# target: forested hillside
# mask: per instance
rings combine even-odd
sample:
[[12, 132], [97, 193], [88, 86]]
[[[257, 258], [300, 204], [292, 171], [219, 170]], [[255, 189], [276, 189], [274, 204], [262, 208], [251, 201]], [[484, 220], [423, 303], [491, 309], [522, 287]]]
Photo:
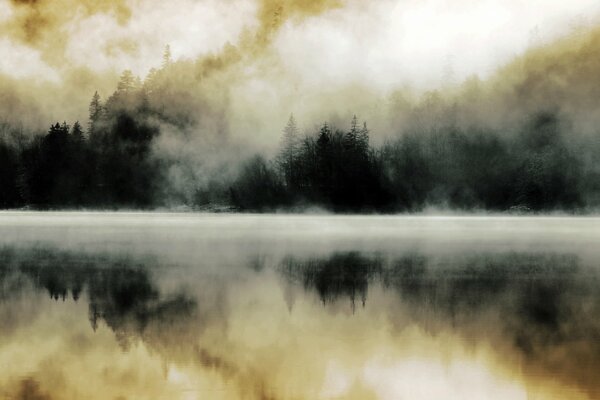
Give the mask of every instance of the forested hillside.
[[[206, 208], [216, 205], [241, 210], [298, 210], [313, 206], [344, 212], [415, 212], [430, 207], [461, 210], [587, 212], [600, 207], [600, 134], [598, 130], [600, 83], [595, 76], [600, 66], [600, 31], [591, 31], [534, 49], [498, 71], [496, 75], [485, 82], [474, 78], [452, 89], [425, 93], [413, 102], [397, 94], [389, 98], [385, 124], [353, 118], [347, 121], [298, 121], [292, 116], [282, 130], [278, 144], [248, 149], [228, 137], [225, 109], [218, 106], [229, 96], [225, 90], [215, 99], [228, 75], [217, 77], [242, 55], [234, 47], [215, 57], [206, 57], [193, 61], [172, 61], [168, 47], [161, 67], [152, 71], [142, 80], [129, 71], [123, 72], [115, 92], [104, 100], [96, 93], [91, 97], [88, 121], [50, 122], [48, 131], [32, 135], [8, 122], [0, 126], [0, 208], [32, 207], [38, 209], [193, 207]], [[190, 140], [189, 134], [202, 125], [203, 140]], [[368, 125], [389, 126], [389, 132], [371, 132]]]

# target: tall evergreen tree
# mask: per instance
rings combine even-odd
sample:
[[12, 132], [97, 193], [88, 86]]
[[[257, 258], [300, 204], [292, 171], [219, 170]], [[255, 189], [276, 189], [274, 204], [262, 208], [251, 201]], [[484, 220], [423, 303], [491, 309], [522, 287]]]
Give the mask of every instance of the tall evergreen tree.
[[157, 82], [158, 71], [154, 68], [151, 68], [145, 79], [143, 83], [143, 86], [147, 94], [151, 94], [152, 93], [156, 90]]
[[73, 139], [77, 142], [82, 142], [84, 138], [83, 133], [83, 131], [81, 125], [77, 120], [73, 125], [71, 129], [71, 134]]
[[353, 148], [356, 144], [356, 142], [359, 136], [360, 130], [358, 126], [358, 120], [356, 115], [354, 115], [351, 122], [351, 126], [350, 130], [345, 136], [345, 143], [346, 147], [351, 148]]
[[326, 147], [329, 147], [331, 139], [331, 130], [326, 122], [325, 122], [321, 128], [319, 132], [319, 133], [317, 141], [317, 146], [319, 150], [324, 150], [328, 148]]
[[64, 121], [62, 125], [60, 127], [62, 133], [68, 134], [70, 130], [70, 126]]
[[139, 79], [135, 76], [131, 70], [125, 70], [122, 74], [118, 83], [117, 88], [117, 92], [128, 92], [133, 90], [137, 87]]
[[298, 130], [294, 116], [291, 115], [283, 131], [283, 135], [281, 141], [281, 149], [276, 160], [283, 174], [287, 186], [292, 186], [296, 180], [297, 171], [295, 171], [295, 166], [299, 151], [299, 143]]
[[369, 131], [367, 127], [367, 123], [365, 122], [364, 121], [363, 125], [358, 134], [357, 140], [360, 151], [365, 154], [367, 153], [369, 146]]
[[92, 135], [97, 126], [97, 124], [102, 115], [103, 105], [102, 107], [100, 96], [96, 90], [93, 96], [89, 106], [88, 134]]
[[333, 166], [332, 147], [332, 133], [330, 128], [327, 123], [324, 123], [320, 130], [316, 143], [316, 148], [317, 164], [315, 172], [315, 182], [319, 192], [326, 198], [328, 198], [331, 190]]
[[172, 55], [170, 47], [171, 46], [167, 44], [165, 47], [163, 54], [163, 57], [162, 68], [165, 68], [172, 64]]

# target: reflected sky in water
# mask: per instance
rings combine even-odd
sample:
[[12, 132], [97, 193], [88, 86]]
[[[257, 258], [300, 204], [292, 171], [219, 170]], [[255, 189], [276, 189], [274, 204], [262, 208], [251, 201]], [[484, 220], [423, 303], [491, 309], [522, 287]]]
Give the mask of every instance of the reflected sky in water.
[[597, 261], [598, 220], [574, 218], [460, 218], [194, 215], [188, 214], [72, 214], [0, 213], [0, 398], [19, 399], [461, 399], [588, 399], [600, 398], [600, 271]]

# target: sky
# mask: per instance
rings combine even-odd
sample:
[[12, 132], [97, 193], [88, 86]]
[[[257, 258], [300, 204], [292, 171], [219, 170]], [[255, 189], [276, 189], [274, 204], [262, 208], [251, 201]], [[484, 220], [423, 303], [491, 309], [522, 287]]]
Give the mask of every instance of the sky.
[[[355, 0], [135, 0], [0, 0], [0, 55], [0, 91], [14, 90], [19, 104], [35, 104], [40, 128], [50, 120], [85, 120], [90, 97], [97, 89], [104, 99], [114, 91], [116, 80], [121, 71], [129, 68], [143, 79], [151, 68], [160, 67], [165, 46], [170, 46], [174, 60], [193, 60], [211, 56], [224, 59], [225, 49], [234, 46], [243, 58], [225, 80], [227, 87], [217, 86], [215, 90], [228, 90], [228, 112], [231, 128], [247, 135], [258, 130], [268, 137], [281, 130], [291, 112], [297, 114], [303, 127], [337, 115], [344, 120], [355, 112], [375, 120], [372, 110], [380, 107], [379, 101], [399, 89], [408, 88], [422, 92], [460, 83], [474, 75], [486, 79], [529, 48], [545, 44], [597, 23], [600, 12], [600, 2], [593, 0], [396, 0], [359, 1]], [[27, 114], [35, 121], [30, 109], [10, 105], [4, 115]]]
[[97, 71], [130, 69], [143, 76], [150, 68], [159, 65], [165, 44], [170, 44], [174, 58], [194, 58], [219, 51], [226, 43], [239, 44], [242, 33], [251, 34], [261, 28], [261, 13], [273, 9], [268, 3], [278, 3], [283, 7], [304, 7], [302, 3], [323, 3], [313, 12], [292, 14], [278, 28], [270, 45], [283, 60], [286, 70], [301, 76], [310, 84], [336, 83], [361, 80], [381, 89], [404, 83], [426, 87], [436, 86], [444, 78], [461, 80], [472, 74], [485, 76], [532, 44], [554, 39], [580, 26], [593, 23], [600, 10], [600, 3], [593, 0], [553, 1], [549, 0], [433, 0], [321, 1], [305, 2], [289, 0], [274, 1], [232, 0], [177, 0], [166, 2], [154, 0], [0, 0], [0, 53], [8, 55], [0, 60], [0, 72], [18, 78], [59, 80], [66, 69], [79, 65]]

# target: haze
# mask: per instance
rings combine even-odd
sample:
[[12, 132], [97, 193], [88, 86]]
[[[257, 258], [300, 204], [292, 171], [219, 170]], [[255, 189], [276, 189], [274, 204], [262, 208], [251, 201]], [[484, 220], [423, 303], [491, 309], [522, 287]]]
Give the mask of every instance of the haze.
[[[165, 45], [170, 45], [174, 59], [193, 59], [219, 53], [228, 44], [246, 49], [244, 67], [234, 71], [238, 79], [231, 83], [238, 128], [251, 123], [256, 127], [264, 126], [263, 116], [276, 114], [279, 127], [291, 111], [311, 113], [335, 94], [359, 87], [372, 93], [360, 99], [347, 99], [344, 106], [329, 107], [328, 113], [344, 113], [350, 109], [365, 114], [366, 103], [373, 109], [373, 99], [401, 87], [409, 86], [420, 91], [462, 81], [473, 74], [486, 77], [531, 46], [545, 43], [596, 23], [600, 3], [591, 0], [559, 1], [467, 1], [381, 1], [375, 2], [345, 1], [248, 1], [178, 0], [169, 2], [113, 0], [100, 1], [50, 0], [25, 1], [1, 0], [0, 5], [0, 53], [8, 55], [0, 60], [0, 72], [12, 80], [21, 80], [23, 94], [37, 97], [23, 102], [37, 104], [50, 119], [86, 120], [87, 102], [95, 89], [107, 96], [113, 91], [118, 74], [128, 68], [143, 78], [152, 67], [159, 67]], [[70, 94], [57, 96], [78, 100], [71, 103], [40, 94], [48, 89], [44, 81]], [[257, 114], [254, 120], [244, 114]]]

